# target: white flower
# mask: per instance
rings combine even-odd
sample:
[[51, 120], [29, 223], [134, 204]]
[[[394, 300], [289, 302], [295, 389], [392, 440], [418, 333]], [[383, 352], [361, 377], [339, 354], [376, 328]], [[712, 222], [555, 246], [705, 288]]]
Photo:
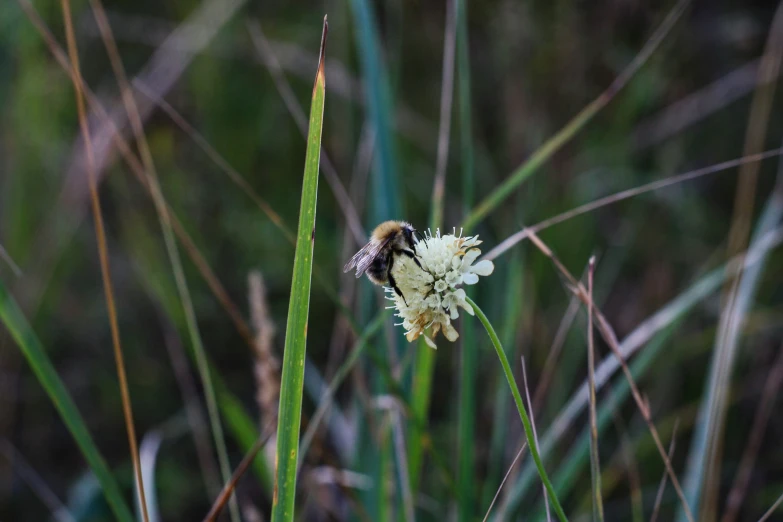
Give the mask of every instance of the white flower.
[[[393, 288], [387, 287], [388, 299], [393, 301], [408, 341], [413, 341], [422, 335], [431, 347], [436, 347], [432, 339], [441, 331], [448, 340], [455, 341], [459, 335], [451, 321], [458, 319], [460, 307], [471, 315], [475, 313], [466, 300], [466, 292], [459, 286], [476, 284], [480, 276], [490, 275], [495, 267], [490, 260], [473, 264], [481, 252], [476, 246], [481, 243], [476, 236], [461, 237], [454, 234], [441, 235], [439, 229], [434, 236], [428, 231], [423, 241], [417, 242], [415, 247], [416, 259], [403, 255], [396, 256], [391, 273], [402, 296], [398, 295]], [[426, 328], [431, 328], [430, 336], [423, 334]]]

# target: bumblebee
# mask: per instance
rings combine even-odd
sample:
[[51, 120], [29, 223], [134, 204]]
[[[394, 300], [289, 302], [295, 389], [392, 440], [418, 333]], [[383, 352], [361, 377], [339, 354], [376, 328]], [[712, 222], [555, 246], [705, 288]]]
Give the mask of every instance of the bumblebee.
[[370, 280], [377, 285], [388, 285], [393, 288], [396, 294], [405, 299], [392, 274], [395, 257], [399, 255], [405, 255], [413, 259], [420, 268], [421, 264], [415, 254], [415, 244], [414, 235], [419, 234], [412, 225], [406, 222], [393, 220], [381, 223], [373, 230], [369, 242], [356, 253], [343, 268], [346, 273], [355, 267], [357, 279], [365, 272]]

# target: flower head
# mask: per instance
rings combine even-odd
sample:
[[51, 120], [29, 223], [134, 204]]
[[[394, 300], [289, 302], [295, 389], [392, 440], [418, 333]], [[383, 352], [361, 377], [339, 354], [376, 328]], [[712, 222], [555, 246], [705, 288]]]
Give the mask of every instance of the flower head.
[[[476, 236], [461, 237], [454, 233], [441, 236], [439, 229], [434, 236], [428, 231], [423, 240], [416, 243], [415, 249], [416, 259], [404, 255], [396, 256], [391, 273], [402, 296], [398, 295], [393, 288], [387, 287], [388, 299], [392, 300], [409, 342], [423, 335], [428, 344], [434, 348], [433, 338], [441, 331], [448, 340], [455, 341], [459, 335], [451, 322], [459, 317], [459, 307], [473, 316], [473, 310], [466, 300], [466, 292], [461, 286], [476, 284], [480, 276], [490, 275], [494, 268], [493, 262], [485, 260], [474, 264], [481, 252], [476, 246], [481, 243]], [[424, 334], [426, 328], [431, 328], [431, 336]]]

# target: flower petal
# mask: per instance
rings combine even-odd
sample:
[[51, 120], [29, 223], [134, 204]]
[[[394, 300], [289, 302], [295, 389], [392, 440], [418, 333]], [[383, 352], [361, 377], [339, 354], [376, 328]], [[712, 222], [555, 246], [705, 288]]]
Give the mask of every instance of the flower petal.
[[470, 266], [481, 253], [482, 252], [478, 249], [475, 248], [468, 251], [464, 256], [461, 263], [463, 270]]
[[471, 272], [483, 276], [487, 276], [491, 274], [494, 269], [494, 264], [488, 260], [484, 260], [471, 267]]
[[454, 342], [459, 336], [459, 335], [455, 328], [449, 323], [443, 326], [444, 335], [449, 341]]
[[468, 273], [464, 273], [462, 278], [464, 283], [468, 285], [472, 285], [477, 283], [479, 279], [477, 275], [471, 272], [466, 272]]

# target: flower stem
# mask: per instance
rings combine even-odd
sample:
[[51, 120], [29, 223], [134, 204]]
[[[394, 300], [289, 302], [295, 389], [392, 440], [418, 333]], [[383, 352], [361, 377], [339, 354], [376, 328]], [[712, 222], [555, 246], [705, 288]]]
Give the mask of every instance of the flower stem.
[[544, 468], [535, 438], [530, 420], [527, 414], [517, 385], [514, 378], [510, 365], [497, 334], [486, 316], [478, 306], [471, 298], [466, 296], [466, 301], [471, 305], [477, 316], [485, 328], [499, 358], [516, 404], [524, 429], [527, 442], [538, 472], [555, 510], [561, 522], [567, 522], [567, 518], [557, 497], [551, 482]]

